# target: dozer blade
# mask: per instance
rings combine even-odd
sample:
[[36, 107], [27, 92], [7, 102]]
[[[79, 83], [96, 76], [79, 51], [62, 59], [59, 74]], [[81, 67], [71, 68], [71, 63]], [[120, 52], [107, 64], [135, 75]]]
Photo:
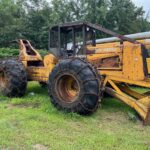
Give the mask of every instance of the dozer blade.
[[144, 121], [144, 125], [150, 125], [150, 108], [149, 108], [147, 113], [146, 118]]
[[142, 119], [143, 120], [143, 124], [146, 125], [150, 125], [150, 96], [146, 94], [142, 94], [135, 91], [130, 88], [126, 85], [123, 86], [119, 84], [117, 84], [111, 80], [106, 81], [110, 83], [108, 84], [112, 86], [107, 87], [106, 85], [105, 90], [105, 92], [114, 97], [115, 97], [126, 104], [131, 107], [135, 110], [136, 110], [136, 111]]

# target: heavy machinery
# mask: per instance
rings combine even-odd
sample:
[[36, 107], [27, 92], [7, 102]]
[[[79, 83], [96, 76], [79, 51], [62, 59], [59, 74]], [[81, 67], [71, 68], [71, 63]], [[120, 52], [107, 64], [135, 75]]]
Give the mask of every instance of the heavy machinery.
[[[50, 53], [42, 59], [40, 55], [31, 45], [28, 40], [19, 40], [20, 49], [19, 60], [5, 60], [0, 63], [0, 85], [2, 93], [7, 96], [23, 96], [26, 89], [27, 81], [37, 81], [42, 84], [47, 83], [50, 98], [53, 105], [58, 109], [70, 112], [76, 112], [80, 114], [90, 114], [96, 110], [105, 92], [112, 96], [117, 98], [137, 111], [143, 120], [145, 125], [150, 125], [150, 92], [143, 93], [139, 93], [130, 88], [130, 85], [134, 85], [147, 88], [150, 88], [150, 40], [146, 37], [140, 37], [140, 39], [136, 40], [127, 36], [123, 36], [113, 32], [100, 26], [85, 22], [76, 22], [74, 23], [68, 23], [55, 26], [50, 29], [49, 45]], [[97, 37], [104, 35], [101, 33], [105, 33], [117, 38], [114, 39], [96, 40]]]

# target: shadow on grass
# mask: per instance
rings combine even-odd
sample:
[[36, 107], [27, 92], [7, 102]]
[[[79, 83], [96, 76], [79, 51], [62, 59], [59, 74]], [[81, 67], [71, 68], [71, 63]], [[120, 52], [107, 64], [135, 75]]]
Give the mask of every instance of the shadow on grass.
[[105, 97], [102, 99], [102, 103], [101, 104], [103, 109], [107, 110], [108, 111], [122, 111], [127, 112], [128, 111], [132, 111], [132, 107], [131, 109], [130, 106], [129, 106], [117, 99], [112, 97]]
[[32, 92], [37, 93], [41, 95], [46, 95], [44, 94], [48, 95], [48, 88], [44, 87], [46, 88], [41, 87], [39, 83], [38, 85], [38, 82], [29, 82], [28, 85], [27, 89], [26, 94], [28, 94]]

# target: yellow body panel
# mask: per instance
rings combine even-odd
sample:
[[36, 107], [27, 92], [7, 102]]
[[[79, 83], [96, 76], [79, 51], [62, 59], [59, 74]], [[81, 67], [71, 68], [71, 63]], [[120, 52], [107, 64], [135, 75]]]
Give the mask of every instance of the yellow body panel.
[[[119, 44], [117, 41], [115, 45], [115, 43], [99, 44], [98, 43], [96, 47], [88, 46], [87, 45], [87, 49], [91, 51], [95, 51], [95, 53], [93, 54], [89, 54], [87, 57], [88, 61], [92, 63], [97, 63], [97, 67], [100, 72], [101, 75], [108, 76], [112, 76], [118, 78], [118, 81], [123, 79], [127, 81], [128, 80], [127, 84], [128, 83], [131, 83], [130, 81], [132, 81], [132, 84], [138, 85], [135, 83], [137, 82], [138, 84], [140, 80], [142, 82], [145, 84], [141, 84], [145, 87], [150, 87], [148, 76], [146, 78], [144, 70], [145, 65], [143, 62], [142, 51], [141, 44], [135, 44], [127, 42], [122, 43], [124, 44]], [[114, 58], [117, 57], [116, 64], [117, 62], [118, 66], [113, 66], [110, 64], [111, 65], [106, 67], [104, 66], [98, 66], [99, 61], [102, 60], [102, 62], [106, 58], [111, 59], [109, 58]], [[150, 58], [147, 58], [147, 64], [148, 74], [150, 71]]]
[[43, 63], [44, 61], [44, 66], [41, 66], [37, 67], [33, 66], [27, 67], [28, 79], [34, 81], [47, 82], [48, 80], [48, 78], [52, 70], [55, 66], [57, 62], [57, 61], [56, 57], [51, 54], [47, 55], [44, 57]]
[[147, 62], [148, 72], [150, 75], [150, 58], [147, 58]]
[[33, 48], [29, 42], [29, 41], [24, 40], [20, 40], [20, 52], [19, 59], [24, 65], [26, 69], [29, 82], [30, 81], [34, 81], [45, 82], [45, 84], [48, 80], [49, 75], [54, 67], [58, 61], [56, 57], [54, 55], [50, 54], [46, 55], [43, 60], [42, 58], [38, 52]]

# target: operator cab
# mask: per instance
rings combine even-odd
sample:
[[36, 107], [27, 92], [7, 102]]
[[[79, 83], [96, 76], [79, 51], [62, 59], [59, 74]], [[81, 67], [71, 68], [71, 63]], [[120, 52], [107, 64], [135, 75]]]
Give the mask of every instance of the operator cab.
[[136, 44], [140, 43], [135, 40], [116, 33], [105, 28], [104, 28], [100, 25], [96, 25], [91, 23], [85, 22], [74, 22], [72, 23], [68, 23], [62, 24], [55, 26], [52, 27], [49, 32], [49, 47], [50, 53], [51, 53], [57, 57], [73, 56], [86, 56], [86, 54], [89, 54], [89, 51], [88, 51], [86, 46], [89, 45], [95, 47], [96, 45], [96, 37], [108, 37], [104, 34], [110, 35], [114, 37], [116, 37], [120, 39], [121, 43], [124, 41], [127, 41]]
[[49, 46], [50, 52], [56, 56], [57, 57], [81, 56], [85, 56], [86, 52], [86, 48], [87, 42], [94, 46], [96, 42], [95, 29], [89, 26], [85, 23], [82, 23], [79, 22], [75, 23], [67, 23], [65, 24], [52, 27], [49, 32], [50, 37], [49, 40]]

